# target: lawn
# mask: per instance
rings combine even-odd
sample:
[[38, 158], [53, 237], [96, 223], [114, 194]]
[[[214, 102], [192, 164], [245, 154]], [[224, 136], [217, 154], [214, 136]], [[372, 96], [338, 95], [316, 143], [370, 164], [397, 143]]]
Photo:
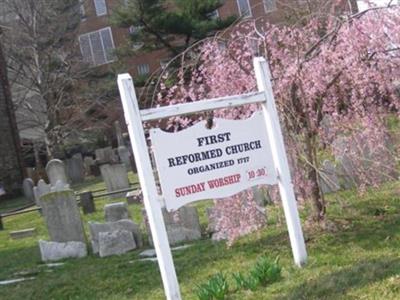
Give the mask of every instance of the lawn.
[[[183, 299], [197, 299], [195, 292], [196, 286], [204, 282], [212, 275], [222, 271], [229, 279], [231, 292], [226, 299], [400, 299], [400, 182], [387, 184], [379, 189], [372, 189], [362, 196], [351, 190], [334, 194], [328, 196], [328, 216], [333, 225], [326, 231], [305, 228], [309, 261], [302, 270], [294, 266], [282, 211], [278, 206], [268, 206], [268, 228], [243, 238], [230, 248], [221, 242], [213, 242], [206, 238], [193, 244], [190, 248], [174, 252], [174, 259], [182, 293]], [[41, 263], [37, 240], [48, 238], [43, 220], [37, 212], [7, 218], [4, 222], [5, 230], [0, 232], [0, 281], [27, 276], [35, 279], [15, 284], [0, 287], [0, 299], [141, 299], [165, 299], [157, 263], [137, 261], [139, 251], [131, 252], [125, 255], [103, 258], [91, 255], [86, 258], [77, 260], [67, 260], [61, 267], [49, 267]], [[280, 257], [280, 263], [283, 268], [281, 280], [266, 287], [260, 287], [253, 291], [234, 291], [234, 284], [230, 274], [239, 271], [246, 272], [262, 254], [271, 258]], [[39, 234], [35, 237], [17, 241], [9, 239], [9, 231], [28, 228], [36, 227]], [[111, 201], [105, 197], [96, 201], [97, 212], [83, 217], [86, 226], [89, 220], [104, 221], [102, 206]], [[75, 188], [80, 191], [101, 189], [104, 185], [96, 179]], [[200, 212], [202, 227], [206, 227], [205, 209], [211, 202], [201, 202], [197, 205]], [[136, 223], [141, 221], [141, 206], [134, 205], [129, 207]], [[306, 207], [300, 209], [303, 220], [307, 212]], [[131, 174], [131, 182], [136, 181], [136, 177]], [[4, 206], [11, 207], [7, 202]], [[0, 211], [6, 210], [3, 206]]]

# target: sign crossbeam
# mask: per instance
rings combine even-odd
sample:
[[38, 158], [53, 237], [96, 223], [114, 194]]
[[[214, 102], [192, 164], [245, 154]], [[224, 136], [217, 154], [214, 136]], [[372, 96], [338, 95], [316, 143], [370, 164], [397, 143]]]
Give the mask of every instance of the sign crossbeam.
[[224, 108], [229, 108], [251, 104], [258, 103], [262, 103], [266, 101], [265, 92], [252, 92], [245, 94], [204, 100], [188, 103], [174, 105], [156, 108], [141, 110], [140, 114], [143, 122], [188, 114], [201, 112], [219, 109]]
[[[122, 74], [118, 76], [118, 83], [126, 121], [136, 162], [146, 210], [152, 234], [166, 297], [169, 300], [181, 300], [180, 291], [164, 221], [158, 192], [148, 150], [148, 146], [143, 128], [143, 122], [176, 116], [212, 110], [239, 106], [256, 103], [261, 103], [262, 118], [260, 122], [264, 122], [266, 130], [266, 142], [272, 148], [264, 153], [270, 160], [272, 155], [273, 165], [277, 171], [272, 174], [275, 179], [270, 182], [278, 183], [287, 224], [293, 255], [296, 265], [301, 266], [305, 264], [307, 259], [307, 254], [300, 221], [281, 129], [272, 91], [271, 76], [267, 62], [264, 58], [258, 57], [253, 60], [257, 82], [258, 92], [219, 98], [144, 110], [139, 109], [136, 95], [132, 79], [129, 74]], [[223, 156], [219, 149], [208, 149], [200, 153], [169, 158], [167, 167], [173, 167], [180, 166], [188, 160], [201, 160]], [[220, 143], [233, 139], [230, 132], [224, 132], [211, 136], [204, 136], [197, 139], [199, 146]], [[238, 152], [262, 148], [262, 137], [258, 140], [235, 145], [229, 145], [225, 152], [229, 155], [233, 152], [233, 146]], [[224, 185], [228, 183], [232, 185], [239, 181], [240, 176], [236, 174], [227, 178], [220, 178], [217, 182]], [[195, 188], [201, 192], [206, 183], [201, 182], [196, 186], [187, 186], [179, 189], [177, 194], [179, 197], [181, 191], [191, 191]], [[214, 166], [208, 165], [211, 169], [230, 166], [229, 160]], [[237, 158], [241, 162], [252, 157]], [[234, 129], [234, 125], [225, 128]], [[253, 130], [262, 130], [260, 126]], [[158, 134], [155, 130], [152, 135]], [[248, 136], [254, 136], [250, 132]], [[271, 169], [267, 165], [266, 170]], [[219, 122], [228, 122], [219, 120]]]

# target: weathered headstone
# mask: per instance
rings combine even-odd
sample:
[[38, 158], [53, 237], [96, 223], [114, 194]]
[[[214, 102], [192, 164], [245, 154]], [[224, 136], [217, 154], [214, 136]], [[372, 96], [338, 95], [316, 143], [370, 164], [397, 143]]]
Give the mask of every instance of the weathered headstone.
[[[163, 216], [165, 224], [167, 230], [168, 238], [170, 245], [174, 245], [182, 242], [187, 241], [199, 240], [201, 237], [201, 230], [197, 208], [189, 206], [184, 206], [176, 212], [172, 213], [167, 212], [167, 210], [163, 207]], [[146, 226], [149, 236], [149, 241], [150, 245], [153, 245], [150, 229], [147, 223]], [[145, 215], [145, 209], [141, 212]]]
[[31, 202], [35, 202], [35, 198], [33, 189], [34, 187], [34, 183], [32, 179], [31, 178], [28, 178], [24, 179], [22, 187], [23, 187], [23, 191], [25, 198]]
[[338, 191], [340, 188], [339, 181], [338, 177], [336, 173], [336, 169], [332, 162], [326, 159], [323, 163], [321, 173], [320, 171], [321, 183], [321, 188], [323, 193], [330, 193]]
[[70, 185], [60, 180], [58, 180], [55, 185], [51, 186], [50, 188], [50, 192], [59, 192], [63, 191], [70, 190]]
[[132, 232], [124, 230], [118, 230], [111, 232], [99, 232], [99, 253], [100, 257], [105, 257], [113, 255], [120, 255], [132, 250], [136, 248], [136, 244]]
[[113, 232], [119, 230], [123, 230], [128, 231], [132, 233], [135, 240], [135, 243], [139, 248], [143, 246], [143, 238], [140, 229], [140, 227], [131, 220], [124, 220], [120, 220], [115, 222], [101, 223], [92, 222], [88, 222], [90, 234], [93, 253], [99, 253], [99, 234], [102, 232]]
[[348, 142], [346, 138], [340, 135], [332, 144], [335, 150], [337, 163], [338, 161], [336, 172], [338, 176], [340, 183], [340, 187], [346, 189], [350, 189], [354, 187], [357, 183], [357, 178], [354, 164], [348, 154], [352, 151], [351, 148], [352, 147]]
[[111, 147], [108, 147], [99, 149], [95, 150], [96, 160], [98, 164], [103, 164], [118, 163], [118, 158], [115, 154], [115, 152]]
[[83, 162], [85, 175], [88, 176], [93, 175], [91, 171], [91, 167], [95, 165], [96, 162], [95, 161], [91, 156], [86, 156], [85, 158], [84, 156]]
[[50, 193], [50, 185], [46, 183], [43, 179], [40, 179], [36, 187], [33, 188], [35, 200], [36, 205], [39, 207], [41, 207], [41, 202], [40, 197], [45, 194]]
[[120, 220], [126, 219], [130, 219], [130, 215], [128, 209], [127, 203], [123, 202], [119, 202], [117, 203], [107, 204], [104, 206], [105, 218], [106, 222], [114, 222]]
[[130, 171], [131, 169], [131, 155], [128, 148], [125, 146], [119, 146], [118, 149], [118, 153], [121, 163], [123, 163], [124, 164], [127, 171]]
[[62, 242], [79, 241], [85, 243], [86, 240], [84, 231], [78, 206], [73, 191], [69, 190], [59, 191], [49, 193], [41, 196], [41, 204], [43, 215], [44, 215], [51, 241], [58, 242]]
[[84, 181], [84, 167], [82, 155], [79, 153], [75, 154], [72, 158], [68, 159], [65, 161], [66, 169], [67, 174], [72, 184], [80, 183]]
[[61, 181], [67, 183], [68, 183], [68, 181], [67, 177], [64, 163], [60, 160], [56, 159], [52, 159], [54, 160], [49, 161], [47, 165], [46, 166], [46, 172], [50, 182], [50, 185], [54, 185], [58, 182], [56, 181]]
[[85, 192], [80, 194], [80, 203], [82, 207], [83, 211], [84, 214], [88, 214], [93, 213], [96, 211], [95, 205], [92, 192]]
[[[100, 167], [101, 173], [106, 186], [108, 192], [112, 192], [127, 189], [130, 187], [127, 173], [124, 164], [116, 164], [112, 165], [106, 164]], [[119, 193], [112, 196], [114, 198], [124, 197], [126, 192], [124, 193]]]
[[49, 261], [56, 261], [61, 260], [67, 258], [81, 258], [87, 256], [87, 248], [85, 243], [81, 242], [74, 241], [66, 242], [51, 242], [40, 240], [39, 243], [40, 252], [41, 252], [42, 261], [46, 262]]

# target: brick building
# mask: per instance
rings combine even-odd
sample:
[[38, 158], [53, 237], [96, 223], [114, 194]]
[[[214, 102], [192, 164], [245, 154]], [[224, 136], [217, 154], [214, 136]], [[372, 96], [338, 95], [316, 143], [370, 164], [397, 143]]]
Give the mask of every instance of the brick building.
[[[128, 29], [115, 27], [110, 25], [110, 16], [114, 8], [120, 5], [125, 5], [128, 0], [81, 0], [81, 12], [82, 20], [80, 28], [80, 33], [79, 42], [82, 54], [85, 60], [95, 66], [104, 65], [115, 61], [115, 56], [112, 55], [113, 50], [128, 43], [130, 31], [134, 31], [135, 28]], [[263, 18], [273, 23], [281, 22], [290, 17], [291, 12], [298, 7], [306, 5], [307, 1], [301, 0], [225, 0], [224, 5], [215, 12], [215, 16], [224, 18], [232, 16], [255, 18], [259, 19]], [[158, 50], [146, 53], [140, 51], [141, 44], [137, 43], [130, 46], [138, 50], [138, 55], [131, 58], [127, 64], [130, 66], [129, 71], [133, 77], [147, 75], [159, 69], [169, 57], [169, 53], [163, 49]], [[357, 11], [357, 5], [356, 0], [343, 1], [343, 7], [345, 11]], [[320, 0], [310, 0], [313, 2], [321, 3]], [[327, 3], [330, 1], [324, 1], [322, 3]]]
[[0, 145], [0, 198], [3, 197], [4, 191], [6, 195], [11, 195], [19, 190], [23, 179], [23, 172], [21, 158], [19, 137], [15, 117], [9, 84], [7, 74], [6, 62], [2, 50], [0, 43], [0, 130], [1, 134]]

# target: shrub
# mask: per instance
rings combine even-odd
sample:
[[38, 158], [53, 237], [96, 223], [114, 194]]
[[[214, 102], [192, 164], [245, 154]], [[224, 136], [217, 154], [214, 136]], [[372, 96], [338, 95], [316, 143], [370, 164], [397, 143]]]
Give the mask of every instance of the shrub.
[[212, 299], [220, 300], [224, 300], [226, 296], [229, 291], [229, 286], [226, 277], [221, 273], [217, 273], [211, 277], [207, 283], [199, 285], [196, 290], [196, 294], [197, 294], [199, 300], [214, 300]]
[[273, 283], [277, 281], [281, 278], [281, 268], [279, 265], [279, 258], [276, 258], [274, 262], [262, 255], [257, 261], [254, 267], [250, 271], [250, 276], [260, 284], [264, 286]]

